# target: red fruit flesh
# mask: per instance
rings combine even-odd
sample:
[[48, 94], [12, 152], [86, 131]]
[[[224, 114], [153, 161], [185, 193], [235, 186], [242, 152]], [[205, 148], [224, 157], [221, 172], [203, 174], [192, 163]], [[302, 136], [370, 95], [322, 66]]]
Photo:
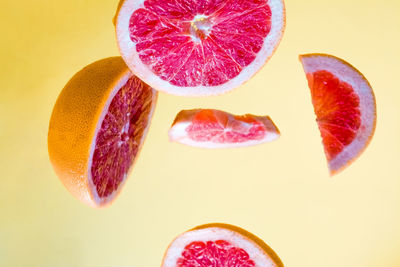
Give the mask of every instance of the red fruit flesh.
[[197, 241], [193, 242], [186, 246], [181, 256], [177, 262], [177, 267], [207, 267], [211, 266], [216, 267], [223, 267], [227, 266], [232, 267], [254, 267], [255, 265], [254, 261], [250, 259], [248, 253], [244, 250], [240, 248], [234, 246], [230, 243], [221, 239], [216, 241], [209, 241], [205, 242]]
[[142, 62], [150, 67], [154, 73], [162, 79], [168, 81], [175, 86], [216, 86], [222, 84], [235, 77], [256, 58], [257, 53], [261, 50], [265, 37], [269, 34], [271, 27], [271, 11], [268, 0], [206, 0], [202, 1], [188, 0], [146, 0], [143, 7], [133, 13], [130, 19], [130, 39], [136, 43], [136, 49]]
[[212, 141], [219, 143], [239, 143], [251, 140], [260, 140], [264, 138], [266, 134], [266, 129], [263, 123], [254, 119], [249, 116], [236, 116], [231, 118], [224, 112], [213, 110], [203, 110], [198, 113], [194, 117], [191, 125], [188, 126], [186, 130], [190, 138], [195, 141], [204, 142]]
[[341, 81], [331, 73], [325, 70], [321, 70], [307, 75], [308, 82], [311, 89], [311, 95], [318, 124], [321, 134], [326, 154], [328, 161], [334, 158], [348, 145], [354, 140], [361, 125], [360, 100], [358, 96], [354, 91], [351, 85], [345, 82]]
[[142, 137], [145, 129], [148, 124], [148, 120], [151, 110], [152, 89], [135, 77], [131, 77], [127, 82], [117, 93], [113, 98], [99, 130], [97, 134], [91, 169], [92, 181], [100, 198], [104, 198], [109, 196], [116, 191], [121, 183], [125, 178], [137, 154], [140, 147]]

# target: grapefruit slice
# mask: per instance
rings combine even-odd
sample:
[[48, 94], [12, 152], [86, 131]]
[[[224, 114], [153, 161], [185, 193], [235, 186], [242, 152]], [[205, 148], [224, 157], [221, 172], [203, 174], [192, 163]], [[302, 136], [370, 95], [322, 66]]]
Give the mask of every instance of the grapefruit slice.
[[84, 68], [71, 79], [62, 91], [57, 100], [50, 120], [48, 136], [48, 149], [51, 162], [57, 175], [68, 190], [77, 198], [87, 204], [96, 207], [100, 207], [109, 203], [115, 198], [122, 187], [145, 138], [156, 101], [157, 95], [155, 91], [131, 73], [121, 57], [113, 57], [98, 61]]
[[272, 55], [281, 39], [285, 24], [285, 13], [283, 0], [125, 0], [121, 0], [114, 21], [116, 25], [116, 34], [120, 53], [129, 67], [136, 75], [155, 89], [176, 95], [191, 96], [211, 95], [220, 94], [237, 87], [254, 75]]
[[374, 94], [369, 83], [363, 75], [356, 69], [348, 63], [343, 60], [333, 56], [324, 54], [309, 54], [300, 56], [308, 81], [311, 92], [312, 101], [323, 143], [331, 175], [333, 175], [347, 166], [352, 162], [362, 153], [369, 143], [374, 133], [376, 122], [376, 107]]
[[277, 254], [267, 245], [260, 239], [254, 235], [238, 227], [226, 224], [209, 224], [200, 226], [184, 233], [177, 237], [169, 246], [164, 256], [162, 267], [206, 267], [210, 266], [217, 267], [280, 267], [284, 266]]
[[195, 109], [193, 110], [184, 110], [178, 113], [169, 132], [170, 140], [191, 146], [205, 148], [222, 148], [250, 146], [272, 141], [278, 138], [280, 134], [278, 129], [268, 116], [257, 116], [249, 114], [238, 116], [222, 111], [210, 109]]

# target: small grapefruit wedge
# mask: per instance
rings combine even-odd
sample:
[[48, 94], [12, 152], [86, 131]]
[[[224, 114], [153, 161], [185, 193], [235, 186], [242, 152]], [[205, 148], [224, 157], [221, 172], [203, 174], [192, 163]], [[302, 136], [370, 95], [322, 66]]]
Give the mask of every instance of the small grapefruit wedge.
[[157, 97], [157, 93], [131, 73], [121, 57], [113, 57], [98, 61], [86, 67], [77, 73], [66, 85], [59, 96], [54, 107], [50, 121], [48, 136], [48, 149], [51, 162], [57, 175], [68, 190], [77, 198], [90, 206], [101, 207], [111, 202], [117, 195], [125, 181], [134, 161], [137, 157], [147, 132]]
[[280, 42], [285, 27], [285, 12], [283, 0], [121, 0], [114, 21], [116, 28], [116, 34], [120, 53], [133, 73], [154, 88], [172, 94], [186, 96], [200, 96], [221, 94], [239, 86], [255, 74], [271, 56]]
[[280, 134], [278, 129], [268, 116], [257, 116], [249, 114], [243, 115], [234, 115], [223, 111], [210, 109], [196, 109], [192, 110], [184, 110], [178, 113], [169, 132], [170, 140], [191, 146], [205, 148], [224, 148], [250, 146], [272, 141], [278, 138]]
[[308, 81], [311, 92], [312, 101], [323, 143], [325, 152], [331, 175], [333, 175], [347, 166], [352, 162], [362, 153], [369, 143], [374, 133], [376, 122], [376, 107], [374, 94], [369, 83], [363, 75], [356, 69], [348, 63], [343, 60], [333, 56], [324, 54], [308, 54], [300, 56]]
[[178, 236], [169, 246], [164, 256], [162, 267], [207, 267], [211, 266], [216, 267], [280, 267], [284, 266], [277, 254], [267, 245], [260, 239], [254, 235], [238, 227], [226, 224], [220, 224], [216, 223], [199, 226]]

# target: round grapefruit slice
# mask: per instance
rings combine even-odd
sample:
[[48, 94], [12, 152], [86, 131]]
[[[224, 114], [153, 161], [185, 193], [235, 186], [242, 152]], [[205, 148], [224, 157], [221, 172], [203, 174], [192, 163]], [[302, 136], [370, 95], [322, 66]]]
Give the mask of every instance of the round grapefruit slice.
[[224, 148], [250, 146], [272, 141], [278, 138], [280, 134], [278, 129], [268, 116], [257, 116], [249, 114], [243, 115], [234, 115], [223, 111], [210, 109], [196, 109], [192, 110], [184, 110], [178, 113], [169, 132], [170, 140], [191, 146], [205, 148]]
[[217, 267], [280, 267], [284, 266], [277, 254], [267, 245], [260, 239], [254, 235], [238, 227], [226, 224], [210, 224], [200, 226], [184, 233], [179, 236], [171, 243], [166, 252], [163, 260], [162, 267], [206, 267], [210, 266]]
[[285, 13], [283, 0], [128, 0], [122, 0], [115, 16], [116, 32], [119, 49], [123, 58], [132, 71], [140, 78], [154, 88], [171, 94], [187, 96], [199, 96], [220, 94], [237, 87], [254, 75], [272, 55], [281, 40], [285, 24]]
[[156, 101], [157, 93], [131, 73], [121, 57], [113, 57], [98, 61], [86, 67], [76, 74], [67, 84], [59, 96], [54, 107], [49, 126], [48, 139], [48, 149], [51, 162], [57, 175], [68, 190], [77, 198], [87, 204], [96, 207], [101, 207], [109, 203], [115, 198], [122, 187], [145, 138]]
[[309, 54], [300, 56], [308, 81], [311, 92], [312, 101], [323, 143], [326, 156], [331, 174], [332, 175], [343, 169], [356, 159], [365, 149], [373, 136], [376, 124], [376, 107], [374, 94], [369, 83], [363, 75], [356, 69], [348, 63], [343, 60], [333, 56], [324, 54]]

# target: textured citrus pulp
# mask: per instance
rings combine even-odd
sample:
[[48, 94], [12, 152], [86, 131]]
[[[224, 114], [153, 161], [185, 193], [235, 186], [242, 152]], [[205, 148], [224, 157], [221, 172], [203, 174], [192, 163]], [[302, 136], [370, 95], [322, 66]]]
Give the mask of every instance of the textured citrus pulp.
[[376, 111], [375, 98], [371, 86], [362, 74], [347, 62], [333, 56], [321, 54], [309, 54], [300, 56], [300, 58], [307, 76], [309, 86], [311, 90], [312, 101], [318, 124], [321, 134], [325, 151], [331, 174], [335, 173], [342, 169], [359, 156], [369, 143], [374, 133], [376, 122]]
[[102, 206], [113, 200], [121, 188], [133, 163], [139, 152], [148, 128], [156, 100], [156, 92], [131, 73], [121, 57], [114, 57], [98, 61], [84, 68], [71, 79], [62, 91], [54, 107], [50, 122], [48, 137], [48, 147], [51, 162], [57, 174], [69, 191], [77, 198], [92, 206]]
[[209, 95], [218, 94], [231, 90], [246, 81], [259, 70], [273, 53], [281, 38], [285, 22], [285, 14], [283, 0], [122, 0], [115, 18], [117, 39], [121, 54], [127, 64], [137, 76], [156, 89], [179, 95]]
[[238, 116], [223, 111], [208, 109], [197, 109], [193, 110], [182, 110], [177, 116], [169, 132], [169, 140], [192, 146], [206, 148], [214, 148], [235, 147], [255, 145], [262, 143], [269, 142], [279, 137], [279, 131], [268, 116], [257, 116], [249, 114]]
[[252, 234], [238, 227], [225, 224], [208, 224], [196, 228], [184, 233], [179, 236], [171, 243], [166, 252], [163, 260], [162, 267], [207, 267], [211, 266], [216, 267], [278, 267], [283, 266], [282, 262], [274, 251], [260, 239]]

